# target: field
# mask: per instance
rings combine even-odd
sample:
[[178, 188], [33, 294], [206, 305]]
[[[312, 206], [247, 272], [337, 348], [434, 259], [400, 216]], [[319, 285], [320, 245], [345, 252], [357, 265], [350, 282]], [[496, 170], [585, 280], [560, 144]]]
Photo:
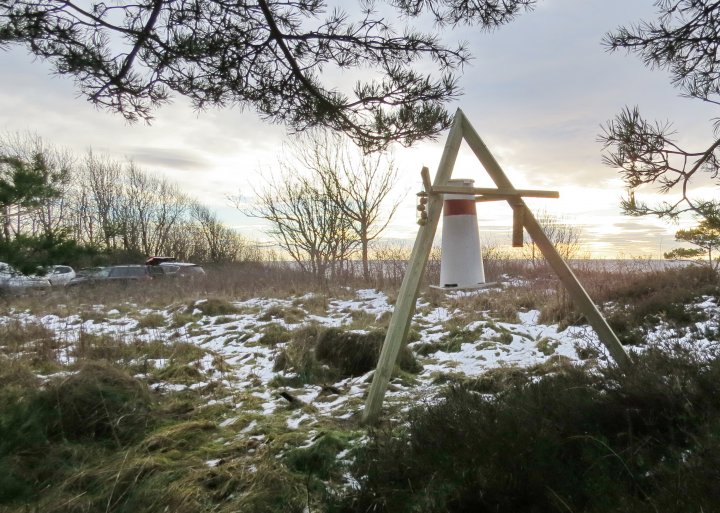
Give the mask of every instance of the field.
[[407, 344], [398, 361], [378, 426], [362, 426], [360, 415], [397, 292], [397, 284], [352, 282], [320, 287], [291, 271], [266, 268], [216, 270], [205, 283], [168, 282], [140, 288], [100, 288], [3, 298], [0, 338], [0, 511], [84, 512], [483, 511], [717, 511], [720, 505], [716, 484], [720, 459], [720, 405], [713, 404], [720, 387], [717, 347], [720, 324], [717, 275], [702, 267], [659, 269], [634, 261], [608, 269], [589, 265], [576, 272], [638, 364], [632, 373], [620, 373], [549, 271], [495, 263], [487, 268], [502, 286], [473, 292], [447, 294], [423, 287]]

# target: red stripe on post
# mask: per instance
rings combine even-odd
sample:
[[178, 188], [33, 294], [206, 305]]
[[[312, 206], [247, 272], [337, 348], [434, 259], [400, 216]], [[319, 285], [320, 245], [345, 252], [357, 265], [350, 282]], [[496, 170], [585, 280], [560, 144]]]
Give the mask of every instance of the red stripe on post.
[[450, 199], [444, 200], [443, 211], [443, 216], [466, 215], [476, 215], [476, 208], [474, 199], [467, 200], [465, 199]]

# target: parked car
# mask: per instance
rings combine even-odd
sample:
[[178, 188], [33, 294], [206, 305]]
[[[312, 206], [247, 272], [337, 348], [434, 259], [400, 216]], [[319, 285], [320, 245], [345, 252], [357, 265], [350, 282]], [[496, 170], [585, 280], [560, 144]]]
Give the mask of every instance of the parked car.
[[62, 286], [68, 284], [72, 279], [76, 277], [76, 272], [72, 267], [65, 265], [54, 265], [47, 268], [45, 276], [53, 286]]
[[83, 285], [93, 284], [106, 279], [110, 269], [106, 267], [94, 267], [90, 268], [84, 268], [77, 271], [75, 276], [65, 284], [68, 287]]
[[152, 266], [140, 265], [118, 265], [114, 266], [85, 269], [78, 271], [77, 276], [66, 285], [71, 287], [83, 285], [91, 285], [110, 282], [119, 283], [124, 283], [151, 280], [159, 274], [162, 275], [163, 271], [159, 268], [152, 270]]
[[205, 275], [205, 271], [200, 265], [187, 262], [177, 262], [176, 257], [162, 256], [152, 256], [147, 258], [145, 263], [149, 268], [152, 275], [158, 277], [172, 277], [195, 278], [200, 277]]
[[150, 268], [153, 266], [141, 265], [119, 265], [115, 266], [109, 267], [107, 276], [105, 280], [118, 282], [126, 282], [147, 280], [151, 280], [158, 273], [153, 273]]
[[38, 289], [49, 288], [51, 284], [48, 278], [36, 276], [29, 276], [22, 273], [9, 264], [0, 262], [0, 289], [13, 291], [17, 291], [27, 289]]
[[164, 275], [170, 277], [196, 278], [205, 276], [205, 272], [202, 266], [197, 264], [182, 262], [162, 262], [156, 266], [163, 269]]

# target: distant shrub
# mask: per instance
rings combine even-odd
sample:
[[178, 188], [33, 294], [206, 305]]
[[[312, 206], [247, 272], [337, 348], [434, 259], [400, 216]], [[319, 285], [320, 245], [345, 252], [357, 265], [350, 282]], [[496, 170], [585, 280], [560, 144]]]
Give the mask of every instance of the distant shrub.
[[186, 311], [174, 311], [171, 320], [170, 327], [175, 328], [181, 327], [186, 325], [198, 321], [201, 315], [193, 314], [194, 307], [192, 307], [190, 312]]
[[311, 313], [319, 315], [324, 315], [327, 311], [329, 304], [329, 300], [327, 295], [315, 293], [316, 294], [307, 294], [299, 298], [295, 298], [292, 302], [295, 306], [301, 306], [306, 310]]
[[720, 441], [717, 436], [720, 420], [720, 359], [702, 361], [689, 353], [675, 349], [671, 351], [650, 350], [638, 357], [634, 370], [626, 375], [613, 368], [591, 373], [567, 365], [539, 380], [513, 372], [489, 383], [494, 395], [481, 394], [470, 384], [451, 386], [439, 402], [413, 409], [402, 429], [375, 431], [369, 444], [358, 453], [352, 475], [360, 484], [329, 509], [334, 512], [445, 512], [513, 513], [526, 510], [534, 513], [631, 511], [641, 513], [664, 511], [715, 511], [720, 503], [720, 490], [717, 486], [717, 468], [720, 461]]
[[280, 319], [289, 324], [296, 324], [302, 321], [305, 316], [305, 312], [301, 309], [296, 307], [284, 307], [277, 305], [273, 305], [257, 318], [260, 321], [269, 321], [275, 319]]
[[421, 355], [426, 356], [439, 351], [447, 352], [459, 352], [463, 343], [470, 343], [478, 340], [479, 334], [478, 330], [469, 330], [463, 327], [451, 329], [449, 333], [445, 335], [436, 341], [416, 345], [414, 348], [417, 353]]
[[187, 364], [171, 361], [171, 362], [152, 373], [152, 377], [153, 381], [160, 381], [178, 384], [190, 384], [200, 382], [203, 378], [203, 373], [196, 365]]
[[720, 281], [717, 273], [705, 266], [689, 266], [684, 268], [670, 269], [660, 272], [636, 273], [607, 293], [607, 299], [615, 304], [606, 318], [622, 343], [628, 345], [635, 345], [644, 343], [644, 333], [648, 327], [662, 321], [675, 326], [687, 326], [704, 319], [707, 315], [700, 310], [692, 308], [691, 304], [703, 295], [717, 296], [720, 292]]
[[103, 360], [111, 362], [116, 362], [122, 360], [127, 360], [137, 355], [133, 346], [125, 343], [121, 338], [108, 334], [98, 334], [81, 331], [77, 342], [72, 348], [71, 352], [74, 357], [81, 361], [96, 361]]

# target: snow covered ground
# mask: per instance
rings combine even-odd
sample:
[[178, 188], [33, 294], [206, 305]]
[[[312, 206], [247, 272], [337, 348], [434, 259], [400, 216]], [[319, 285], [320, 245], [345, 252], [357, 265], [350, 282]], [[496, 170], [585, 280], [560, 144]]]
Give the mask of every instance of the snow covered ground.
[[[203, 355], [195, 364], [203, 374], [197, 382], [182, 384], [159, 381], [151, 384], [160, 391], [206, 388], [211, 383], [221, 383], [226, 396], [209, 398], [208, 403], [228, 402], [244, 413], [251, 411], [259, 415], [282, 414], [288, 429], [306, 428], [312, 430], [326, 419], [350, 419], [362, 411], [372, 372], [333, 383], [331, 387], [312, 384], [298, 387], [277, 386], [277, 377], [289, 377], [287, 372], [274, 370], [276, 357], [286, 344], [265, 345], [260, 342], [268, 325], [275, 324], [292, 331], [313, 322], [328, 327], [350, 327], [358, 315], [385, 320], [393, 308], [384, 293], [366, 289], [355, 291], [350, 299], [329, 299], [324, 314], [307, 306], [313, 299], [312, 294], [292, 299], [256, 298], [232, 303], [238, 313], [212, 316], [201, 314], [202, 299], [196, 303], [192, 319], [181, 325], [174, 323], [172, 310], [127, 308], [120, 310], [94, 304], [92, 320], [76, 315], [36, 315], [27, 311], [12, 311], [0, 317], [0, 326], [17, 323], [21, 325], [40, 324], [53, 332], [58, 342], [58, 361], [73, 363], [75, 345], [85, 334], [107, 336], [130, 343], [183, 341], [204, 349]], [[530, 367], [560, 358], [576, 361], [586, 358], [588, 347], [601, 364], [608, 359], [593, 330], [587, 326], [572, 326], [560, 331], [557, 325], [540, 325], [538, 310], [520, 311], [516, 323], [501, 322], [475, 311], [475, 319], [461, 327], [464, 339], [450, 350], [427, 350], [459, 327], [448, 326], [463, 313], [454, 309], [469, 295], [458, 293], [436, 307], [420, 298], [412, 326], [417, 335], [411, 345], [423, 370], [411, 379], [401, 377], [392, 381], [386, 397], [386, 407], [403, 410], [422, 401], [432, 401], [439, 390], [438, 382], [442, 376], [476, 377], [499, 367]], [[708, 319], [680, 333], [660, 324], [649, 336], [649, 341], [660, 343], [675, 339], [703, 350], [715, 345], [720, 313], [716, 298], [706, 297], [693, 307], [705, 310]], [[289, 409], [280, 392], [286, 392], [301, 401], [302, 408]], [[292, 309], [297, 312], [291, 323], [274, 314]], [[167, 359], [160, 358], [146, 361], [156, 369], [168, 365]], [[156, 327], [141, 327], [142, 318], [157, 317]], [[235, 418], [230, 416], [222, 422], [231, 426]], [[252, 434], [252, 423], [242, 429]], [[487, 293], [481, 289], [471, 294]]]

